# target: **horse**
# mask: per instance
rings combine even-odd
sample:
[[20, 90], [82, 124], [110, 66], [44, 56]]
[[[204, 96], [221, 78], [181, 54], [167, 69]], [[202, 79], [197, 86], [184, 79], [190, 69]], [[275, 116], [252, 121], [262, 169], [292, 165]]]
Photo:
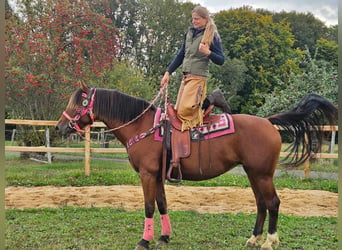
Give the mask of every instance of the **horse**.
[[[214, 178], [226, 172], [240, 164], [246, 173], [255, 197], [257, 213], [254, 229], [251, 236], [246, 243], [246, 247], [260, 247], [264, 249], [272, 249], [279, 246], [279, 237], [277, 233], [277, 226], [280, 201], [273, 183], [274, 172], [279, 160], [282, 141], [279, 128], [291, 133], [293, 140], [289, 150], [289, 156], [284, 164], [294, 167], [299, 165], [309, 158], [312, 153], [318, 151], [322, 143], [322, 132], [320, 124], [328, 121], [331, 126], [337, 121], [337, 107], [323, 97], [315, 94], [308, 94], [294, 109], [264, 118], [246, 114], [232, 114], [235, 128], [234, 133], [205, 140], [200, 143], [191, 142], [191, 155], [180, 160], [183, 180], [199, 181]], [[154, 126], [154, 119], [157, 109], [155, 105], [141, 98], [131, 96], [116, 90], [99, 88], [90, 88], [83, 81], [73, 93], [65, 110], [56, 124], [56, 129], [61, 135], [65, 136], [81, 131], [95, 121], [102, 121], [121, 143], [126, 146], [130, 164], [140, 175], [144, 198], [145, 218], [142, 239], [136, 244], [136, 249], [149, 249], [149, 243], [154, 237], [154, 224], [155, 202], [160, 213], [161, 235], [157, 244], [168, 244], [172, 230], [170, 218], [168, 214], [162, 167], [163, 159], [163, 143], [154, 139], [153, 132], [161, 126]], [[269, 218], [267, 237], [264, 241], [263, 228], [268, 211]], [[128, 143], [132, 141], [134, 137], [134, 143], [128, 147]]]

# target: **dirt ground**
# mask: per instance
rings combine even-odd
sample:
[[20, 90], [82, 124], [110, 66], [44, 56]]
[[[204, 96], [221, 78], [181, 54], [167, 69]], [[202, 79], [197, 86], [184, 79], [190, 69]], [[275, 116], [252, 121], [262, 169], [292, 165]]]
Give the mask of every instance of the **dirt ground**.
[[[143, 209], [143, 197], [142, 188], [138, 186], [119, 185], [121, 186], [102, 186], [80, 187], [57, 187], [53, 186], [35, 187], [7, 187], [5, 190], [5, 199], [6, 209], [19, 208], [17, 209], [32, 208], [39, 208], [69, 206], [82, 207], [108, 207], [121, 208], [131, 211]], [[248, 213], [255, 213], [256, 211], [254, 196], [250, 188], [231, 187], [195, 187], [166, 185], [166, 194], [169, 210], [188, 211], [196, 211], [200, 213], [226, 213], [224, 212], [237, 213], [241, 212]], [[281, 200], [280, 213], [304, 217], [316, 216], [337, 217], [338, 213], [338, 194], [325, 191], [315, 190], [296, 190], [285, 189], [277, 191]]]

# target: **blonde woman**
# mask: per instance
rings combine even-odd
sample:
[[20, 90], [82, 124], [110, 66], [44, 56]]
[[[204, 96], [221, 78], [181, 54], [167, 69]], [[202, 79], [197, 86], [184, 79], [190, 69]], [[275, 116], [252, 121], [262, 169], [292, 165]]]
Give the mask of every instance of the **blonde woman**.
[[175, 107], [178, 117], [182, 122], [182, 131], [190, 129], [203, 123], [203, 114], [202, 105], [209, 106], [209, 103], [221, 107], [224, 112], [230, 112], [229, 108], [222, 95], [218, 90], [210, 96], [205, 101], [207, 85], [207, 79], [209, 71], [209, 65], [210, 61], [218, 65], [222, 65], [225, 59], [222, 48], [221, 40], [214, 22], [210, 16], [208, 11], [205, 7], [197, 6], [192, 10], [192, 27], [190, 27], [184, 36], [184, 41], [181, 47], [165, 73], [161, 81], [162, 86], [168, 82], [171, 74], [181, 65], [184, 74], [178, 94]]

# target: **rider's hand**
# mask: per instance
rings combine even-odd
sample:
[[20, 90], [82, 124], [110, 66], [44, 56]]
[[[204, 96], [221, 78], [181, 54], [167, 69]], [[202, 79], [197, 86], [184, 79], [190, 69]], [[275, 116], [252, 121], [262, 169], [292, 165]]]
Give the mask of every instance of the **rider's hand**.
[[170, 74], [169, 72], [165, 72], [165, 73], [160, 83], [160, 84], [162, 87], [169, 82]]
[[200, 43], [199, 47], [199, 51], [207, 56], [209, 56], [211, 52], [209, 48], [209, 45], [206, 43]]

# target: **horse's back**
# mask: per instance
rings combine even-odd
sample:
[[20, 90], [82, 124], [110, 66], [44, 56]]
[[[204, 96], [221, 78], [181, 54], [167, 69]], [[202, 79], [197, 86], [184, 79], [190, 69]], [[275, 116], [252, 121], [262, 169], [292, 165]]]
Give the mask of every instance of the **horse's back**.
[[266, 146], [270, 146], [274, 144], [281, 144], [281, 137], [279, 133], [275, 127], [271, 123], [268, 119], [260, 117], [244, 114], [236, 114], [238, 115], [233, 115], [233, 117], [235, 128], [235, 133], [242, 143], [241, 147], [249, 147], [254, 148], [256, 144], [262, 147], [266, 142]]
[[256, 164], [270, 164], [271, 161], [273, 165], [278, 159], [281, 148], [281, 138], [280, 134], [277, 130], [271, 123], [268, 119], [250, 115], [244, 114], [233, 115], [235, 127], [235, 135], [237, 138], [238, 143], [237, 148], [242, 159], [242, 163], [246, 166]]

